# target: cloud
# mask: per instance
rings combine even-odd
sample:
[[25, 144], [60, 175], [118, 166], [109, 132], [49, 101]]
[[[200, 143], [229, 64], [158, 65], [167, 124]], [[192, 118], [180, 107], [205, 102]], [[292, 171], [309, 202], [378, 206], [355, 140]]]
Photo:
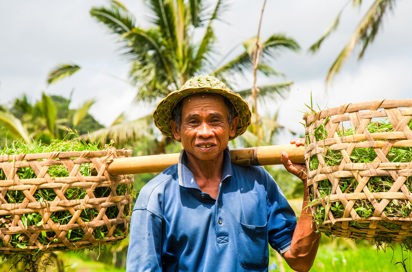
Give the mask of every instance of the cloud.
[[338, 76], [330, 87], [326, 91], [324, 78], [319, 77], [314, 79], [298, 82], [294, 85], [288, 99], [280, 104], [280, 123], [295, 131], [304, 133], [304, 127], [302, 126], [304, 114], [308, 112], [312, 100], [314, 102], [313, 109], [318, 111], [340, 106], [345, 104], [388, 99], [403, 99], [410, 98], [410, 88], [412, 85], [412, 78], [409, 74], [410, 60], [404, 59], [388, 59], [384, 61], [378, 60], [371, 62], [360, 64], [357, 68]]
[[[106, 0], [73, 0], [65, 3], [48, 0], [38, 0], [34, 2], [17, 1], [0, 1], [0, 95], [0, 104], [5, 104], [25, 93], [38, 100], [42, 91], [52, 94], [59, 94], [67, 97], [72, 93], [73, 107], [78, 106], [87, 99], [94, 98], [98, 101], [91, 110], [98, 120], [106, 125], [111, 123], [121, 112], [127, 111], [131, 118], [151, 112], [154, 106], [146, 104], [137, 106], [132, 103], [136, 90], [115, 77], [127, 79], [128, 65], [126, 59], [119, 55], [119, 45], [115, 37], [109, 34], [106, 29], [89, 15], [90, 7], [108, 5]], [[286, 74], [286, 78], [295, 82], [288, 99], [272, 108], [280, 109], [280, 120], [290, 128], [302, 129], [300, 122], [312, 95], [315, 104], [322, 108], [338, 106], [345, 103], [386, 98], [408, 98], [412, 83], [408, 73], [412, 64], [410, 50], [412, 43], [409, 12], [412, 8], [412, 1], [398, 1], [393, 14], [389, 14], [385, 19], [383, 28], [361, 62], [352, 57], [335, 79], [332, 86], [325, 92], [324, 80], [329, 67], [349, 37], [369, 3], [364, 3], [364, 8], [359, 11], [349, 7], [342, 18], [340, 27], [316, 55], [307, 54], [307, 47], [321, 35], [347, 1], [314, 0], [310, 1], [288, 0], [290, 1], [267, 1], [262, 28], [262, 38], [274, 33], [284, 33], [298, 41], [302, 48], [300, 53], [282, 53], [274, 65], [276, 69]], [[248, 0], [237, 0], [232, 2], [221, 24], [217, 24], [218, 51], [224, 55], [232, 49], [235, 44], [240, 46], [242, 41], [256, 34], [262, 1], [253, 4]], [[81, 66], [82, 70], [73, 77], [55, 85], [47, 86], [45, 81], [48, 73], [56, 64], [74, 62]], [[137, 16], [137, 22], [144, 24], [147, 18], [140, 1], [127, 0], [123, 3]]]

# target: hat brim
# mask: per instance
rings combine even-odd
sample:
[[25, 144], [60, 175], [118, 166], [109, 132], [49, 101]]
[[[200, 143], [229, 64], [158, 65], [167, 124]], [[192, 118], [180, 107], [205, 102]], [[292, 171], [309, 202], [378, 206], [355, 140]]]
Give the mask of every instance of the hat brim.
[[196, 94], [207, 93], [220, 95], [228, 99], [234, 107], [238, 118], [238, 122], [234, 138], [244, 133], [250, 124], [251, 114], [248, 104], [239, 94], [233, 92], [228, 89], [216, 88], [209, 88], [201, 87], [199, 88], [190, 88], [172, 92], [165, 98], [159, 102], [153, 114], [154, 123], [165, 136], [173, 137], [170, 123], [172, 119], [172, 112], [178, 103], [186, 97]]

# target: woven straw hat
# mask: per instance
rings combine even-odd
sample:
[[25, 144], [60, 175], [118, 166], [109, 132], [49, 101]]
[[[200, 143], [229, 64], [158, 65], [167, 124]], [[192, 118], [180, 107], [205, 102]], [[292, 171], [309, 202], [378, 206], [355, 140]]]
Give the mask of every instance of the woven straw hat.
[[171, 129], [170, 122], [172, 119], [172, 112], [175, 106], [184, 98], [193, 94], [206, 93], [218, 94], [224, 96], [232, 103], [239, 118], [236, 131], [235, 138], [245, 132], [250, 123], [251, 115], [247, 102], [238, 94], [227, 88], [223, 82], [212, 76], [203, 75], [201, 76], [197, 76], [190, 79], [178, 90], [170, 93], [158, 104], [153, 114], [154, 122], [155, 124], [165, 136], [173, 137]]

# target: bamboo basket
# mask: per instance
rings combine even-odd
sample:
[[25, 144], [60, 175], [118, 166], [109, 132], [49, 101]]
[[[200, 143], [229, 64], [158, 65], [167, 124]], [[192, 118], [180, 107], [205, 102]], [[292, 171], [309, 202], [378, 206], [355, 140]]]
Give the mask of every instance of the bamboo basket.
[[[131, 151], [110, 149], [103, 151], [88, 151], [6, 155], [0, 156], [0, 251], [5, 254], [21, 252], [73, 249], [77, 249], [120, 240], [127, 236], [132, 203], [131, 188], [133, 180], [131, 175], [110, 175], [106, 168], [114, 158], [127, 157], [131, 155]], [[54, 176], [50, 174], [52, 169], [58, 170], [65, 175]], [[34, 173], [35, 178], [22, 178], [27, 171]], [[46, 194], [54, 199], [45, 200]]]
[[[364, 239], [376, 242], [402, 243], [412, 246], [412, 160], [412, 130], [412, 100], [384, 100], [344, 105], [304, 116], [306, 127], [306, 143], [305, 159], [308, 169], [308, 183], [313, 214], [320, 231], [329, 235], [358, 239]], [[387, 131], [372, 131], [371, 124], [385, 124], [392, 128]], [[366, 158], [359, 155], [360, 151], [372, 154], [373, 161], [362, 161]], [[406, 160], [393, 157], [396, 152], [405, 154]], [[331, 164], [331, 157], [338, 158], [335, 162]], [[351, 131], [350, 135], [346, 132]]]

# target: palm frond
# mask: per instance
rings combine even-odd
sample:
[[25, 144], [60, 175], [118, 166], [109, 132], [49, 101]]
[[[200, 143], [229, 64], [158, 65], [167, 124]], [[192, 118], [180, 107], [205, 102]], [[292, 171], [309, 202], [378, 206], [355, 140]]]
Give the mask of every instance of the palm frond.
[[125, 11], [129, 11], [128, 10], [124, 4], [120, 1], [115, 0], [111, 0], [112, 5], [114, 5], [118, 7], [120, 9]]
[[95, 18], [98, 22], [102, 23], [108, 27], [114, 34], [122, 35], [132, 30], [135, 26], [135, 19], [133, 15], [123, 5], [116, 1], [113, 1], [110, 8], [102, 7], [93, 7], [90, 11], [90, 15]]
[[73, 126], [77, 126], [87, 115], [88, 114], [90, 109], [94, 104], [96, 102], [94, 99], [90, 99], [83, 103], [83, 105], [78, 109], [77, 109], [73, 115], [72, 122]]
[[157, 26], [158, 30], [161, 32], [163, 37], [171, 42], [172, 42], [175, 37], [175, 24], [174, 20], [175, 20], [172, 6], [174, 1], [168, 1], [150, 0], [147, 1], [150, 11], [151, 11], [152, 23]]
[[261, 44], [262, 50], [261, 61], [266, 62], [274, 60], [285, 50], [290, 50], [288, 51], [296, 52], [300, 50], [300, 46], [299, 45], [294, 39], [287, 36], [283, 34], [273, 34]]
[[318, 51], [322, 45], [325, 40], [336, 30], [339, 25], [341, 14], [342, 16], [343, 9], [342, 9], [335, 18], [322, 36], [309, 47], [309, 52], [314, 53]]
[[154, 139], [154, 127], [152, 123], [152, 115], [147, 115], [135, 120], [119, 124], [95, 131], [91, 133], [79, 136], [83, 139], [86, 139], [95, 142], [99, 142], [104, 144], [111, 141], [114, 141], [116, 145], [121, 145], [128, 142], [133, 141], [144, 138], [149, 139]]
[[213, 54], [214, 50], [214, 44], [216, 40], [216, 37], [213, 28], [209, 27], [205, 30], [205, 32], [200, 43], [195, 51], [195, 56], [193, 56], [190, 66], [189, 73], [192, 75], [197, 71], [201, 70], [202, 67], [206, 67], [211, 66], [212, 62], [211, 61], [211, 55]]
[[4, 111], [0, 111], [0, 123], [13, 135], [18, 138], [19, 138], [23, 139], [25, 143], [31, 143], [31, 139], [28, 132], [27, 131], [24, 127], [21, 121], [18, 119], [13, 115], [9, 113]]
[[118, 125], [125, 122], [126, 120], [126, 116], [124, 112], [120, 114], [119, 114], [111, 124], [110, 126], [113, 126]]
[[259, 63], [257, 67], [258, 71], [266, 76], [281, 76], [281, 77], [285, 76], [284, 74], [279, 71], [275, 69], [271, 66], [266, 64], [260, 63]]
[[55, 131], [56, 126], [57, 114], [57, 109], [55, 104], [51, 97], [44, 93], [42, 93], [42, 98], [40, 104], [39, 102], [39, 107], [40, 107], [43, 114], [43, 118], [45, 118], [47, 127], [51, 135], [55, 136], [56, 134], [56, 129]]
[[[283, 99], [287, 96], [285, 95], [290, 92], [290, 88], [293, 83], [294, 82], [288, 81], [290, 82], [285, 82], [281, 83], [258, 86], [259, 91], [258, 95], [259, 99], [266, 101], [270, 100], [275, 101], [279, 99]], [[243, 97], [246, 98], [252, 95], [252, 90], [253, 89], [249, 88], [248, 89], [244, 89], [237, 92]]]
[[[206, 21], [207, 25], [204, 31], [204, 35], [203, 35], [198, 47], [196, 51], [196, 54], [190, 64], [191, 69], [189, 71], [190, 74], [194, 74], [197, 71], [202, 67], [206, 67], [211, 65], [210, 57], [213, 52], [213, 46], [216, 40], [216, 37], [214, 32], [213, 25], [214, 21], [219, 19], [223, 12], [225, 6], [223, 1], [219, 0], [214, 7], [213, 12], [205, 19], [200, 19], [198, 20]], [[197, 4], [201, 5], [201, 2]], [[201, 26], [199, 24], [195, 26]], [[194, 20], [192, 17], [192, 21]]]
[[[293, 39], [281, 34], [273, 34], [260, 45], [262, 50], [261, 53], [261, 60], [258, 66], [258, 71], [266, 75], [282, 75], [278, 71], [274, 70], [269, 63], [273, 62], [280, 53], [284, 50], [298, 51], [300, 48], [299, 44]], [[218, 75], [234, 73], [244, 74], [245, 75], [253, 69], [252, 57], [256, 48], [256, 37], [253, 37], [243, 42], [244, 51], [214, 71], [213, 74]]]
[[189, 9], [191, 24], [195, 27], [199, 27], [201, 24], [201, 13], [204, 9], [202, 5], [202, 0], [189, 0]]
[[76, 64], [60, 64], [51, 70], [48, 74], [47, 78], [47, 82], [49, 85], [57, 82], [63, 79], [72, 75], [78, 71], [80, 70], [80, 66]]
[[245, 74], [253, 69], [253, 64], [248, 53], [247, 52], [243, 52], [235, 57], [231, 60], [214, 70], [212, 73], [213, 74], [218, 76], [219, 75], [234, 73], [236, 73]]
[[138, 86], [139, 92], [136, 97], [143, 101], [149, 101], [159, 96], [165, 95], [170, 91], [169, 87], [173, 84], [178, 85], [174, 75], [174, 62], [166, 52], [162, 42], [162, 38], [159, 36], [159, 32], [154, 29], [144, 30], [139, 28], [135, 28], [124, 37], [129, 41], [129, 52], [127, 53], [133, 60], [132, 67], [130, 71], [130, 76], [134, 84]]
[[365, 33], [365, 35], [361, 35], [361, 39], [360, 40], [362, 44], [362, 48], [358, 56], [358, 60], [362, 58], [367, 48], [374, 40], [380, 28], [383, 23], [383, 16], [389, 11], [393, 11], [396, 1], [397, 0], [389, 0], [387, 1], [383, 1], [377, 5], [376, 12], [371, 12], [371, 18], [366, 18], [365, 23], [366, 28], [364, 32], [361, 32], [362, 34]]
[[369, 44], [373, 42], [381, 26], [383, 21], [383, 17], [387, 12], [388, 10], [392, 10], [395, 4], [396, 0], [375, 0], [367, 12], [358, 25], [358, 26], [352, 35], [350, 39], [341, 51], [329, 70], [326, 78], [326, 82], [330, 82], [335, 74], [339, 72], [343, 65], [352, 53], [357, 44], [361, 44], [361, 50], [358, 56], [358, 59], [362, 58]]

